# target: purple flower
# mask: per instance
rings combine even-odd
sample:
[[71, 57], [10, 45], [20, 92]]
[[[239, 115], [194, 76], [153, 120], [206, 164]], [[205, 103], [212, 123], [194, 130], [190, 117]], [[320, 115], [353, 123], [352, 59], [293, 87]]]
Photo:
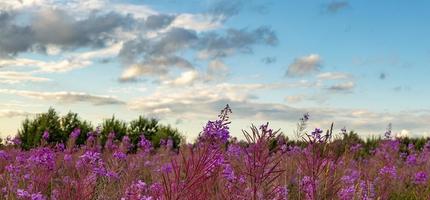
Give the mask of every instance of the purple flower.
[[43, 139], [47, 141], [49, 138], [49, 132], [46, 130], [45, 130], [42, 136]]
[[415, 175], [414, 182], [417, 184], [423, 184], [423, 185], [427, 183], [428, 177], [426, 173], [422, 171], [421, 172], [417, 172]]
[[417, 164], [417, 160], [416, 155], [412, 154], [408, 156], [406, 160], [406, 163], [409, 165], [413, 165]]
[[124, 160], [127, 156], [128, 155], [120, 151], [116, 151], [115, 153], [114, 151], [113, 157], [114, 157], [119, 160]]
[[75, 128], [71, 133], [70, 135], [72, 139], [73, 137], [74, 139], [78, 138], [81, 132], [82, 131], [78, 128]]
[[21, 140], [19, 136], [14, 137], [11, 141], [11, 143], [18, 146], [21, 145], [22, 141], [21, 143]]
[[315, 142], [322, 142], [323, 140], [323, 139], [321, 135], [323, 132], [323, 130], [319, 128], [314, 128], [316, 129], [312, 132], [311, 133], [312, 140]]
[[168, 149], [172, 149], [173, 147], [173, 140], [169, 138], [168, 140], [167, 138], [166, 145], [167, 150]]
[[347, 131], [346, 127], [345, 127], [341, 129], [341, 133], [344, 135], [348, 134], [347, 133]]
[[16, 193], [19, 198], [23, 198], [30, 197], [30, 193], [22, 189], [17, 189], [17, 193]]
[[387, 127], [387, 129], [385, 133], [384, 134], [385, 139], [391, 139], [392, 129], [392, 125], [390, 122]]
[[131, 142], [130, 138], [126, 135], [122, 138], [122, 143], [123, 151], [128, 152], [131, 147]]
[[274, 191], [274, 195], [276, 196], [272, 199], [277, 199], [288, 200], [288, 188], [285, 186], [281, 187], [283, 186], [278, 186]]
[[314, 199], [314, 195], [317, 187], [317, 183], [312, 177], [306, 176], [304, 176], [300, 182], [300, 189], [307, 195], [305, 196], [307, 200], [312, 200]]
[[0, 159], [6, 160], [10, 159], [9, 158], [8, 152], [7, 154], [4, 150], [0, 150]]
[[40, 192], [38, 193], [31, 194], [31, 200], [45, 200], [46, 199]]
[[118, 147], [114, 144], [115, 134], [114, 132], [110, 132], [108, 135], [107, 140], [105, 144], [105, 148], [110, 149], [108, 150], [113, 150], [117, 148]]
[[161, 172], [165, 173], [169, 173], [173, 171], [173, 169], [171, 163], [168, 163], [164, 164], [161, 168]]
[[49, 148], [41, 148], [37, 149], [33, 149], [31, 152], [31, 155], [27, 160], [28, 163], [32, 165], [38, 165], [43, 166], [50, 170], [53, 170], [55, 166], [55, 153]]
[[225, 164], [224, 167], [223, 174], [224, 178], [231, 182], [235, 180], [236, 178], [236, 177], [232, 168], [230, 164]]
[[359, 172], [355, 170], [352, 170], [352, 171], [348, 173], [349, 174], [344, 176], [340, 179], [347, 185], [354, 185], [354, 184], [359, 177]]
[[221, 120], [217, 120], [215, 121], [208, 121], [206, 125], [203, 130], [203, 134], [202, 136], [204, 140], [211, 141], [219, 141], [223, 143], [227, 142], [230, 136], [229, 133], [229, 128], [225, 122]]
[[345, 187], [347, 188], [342, 188], [339, 192], [339, 198], [342, 200], [349, 200], [354, 199], [355, 190], [355, 186], [354, 185], [350, 185], [350, 186]]
[[396, 168], [395, 166], [385, 166], [379, 170], [379, 174], [383, 176], [387, 176], [391, 178], [395, 178], [397, 177], [397, 173]]
[[152, 143], [148, 140], [147, 140], [143, 134], [140, 137], [141, 139], [138, 144], [138, 147], [142, 149], [141, 150], [145, 153], [149, 153], [147, 152], [151, 151], [152, 147]]
[[72, 155], [70, 154], [64, 154], [64, 161], [66, 162], [70, 162], [72, 159]]
[[309, 120], [310, 114], [308, 113], [306, 113], [302, 116], [304, 117], [300, 119], [301, 121], [305, 122]]

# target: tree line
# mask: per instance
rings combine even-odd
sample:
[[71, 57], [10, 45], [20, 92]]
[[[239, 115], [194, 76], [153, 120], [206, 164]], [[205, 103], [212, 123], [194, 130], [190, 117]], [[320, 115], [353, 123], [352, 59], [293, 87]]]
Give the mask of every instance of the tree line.
[[155, 148], [159, 147], [160, 141], [170, 139], [173, 141], [173, 146], [177, 148], [184, 139], [183, 135], [176, 129], [168, 125], [160, 124], [158, 120], [153, 118], [147, 118], [141, 115], [138, 118], [128, 122], [118, 119], [114, 116], [108, 119], [104, 119], [100, 125], [96, 127], [89, 121], [81, 119], [77, 113], [70, 111], [66, 114], [61, 116], [54, 108], [50, 108], [47, 112], [38, 114], [32, 118], [27, 118], [23, 121], [19, 130], [18, 131], [18, 137], [21, 142], [21, 148], [27, 150], [39, 146], [41, 142], [43, 134], [46, 130], [49, 134], [49, 137], [46, 142], [53, 145], [66, 142], [69, 138], [73, 130], [80, 129], [80, 133], [76, 140], [76, 144], [79, 145], [85, 144], [89, 133], [96, 132], [100, 138], [102, 145], [106, 142], [109, 133], [114, 132], [116, 139], [120, 141], [123, 137], [127, 135], [135, 147], [140, 139], [140, 136], [143, 134], [147, 140], [150, 140]]

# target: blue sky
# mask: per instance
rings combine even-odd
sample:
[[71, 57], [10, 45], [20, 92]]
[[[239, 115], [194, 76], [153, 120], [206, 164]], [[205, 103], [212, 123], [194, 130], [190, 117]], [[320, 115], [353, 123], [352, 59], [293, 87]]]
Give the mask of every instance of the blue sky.
[[270, 123], [292, 137], [296, 122], [305, 111], [311, 114], [311, 127], [327, 127], [334, 121], [336, 129], [356, 130], [363, 137], [383, 134], [388, 123], [392, 123], [394, 133], [415, 136], [430, 136], [429, 80], [430, 43], [428, 22], [430, 5], [429, 1], [284, 1], [266, 0], [238, 1], [214, 0], [194, 1], [164, 0], [159, 1], [57, 0], [8, 0], [0, 2], [0, 131], [2, 137], [15, 134], [22, 120], [53, 107], [63, 114], [71, 110], [96, 125], [113, 114], [128, 121], [140, 115], [154, 117], [181, 130], [188, 139], [194, 139], [206, 121], [214, 119], [226, 103], [232, 106], [232, 135], [240, 137], [241, 131], [251, 124]]

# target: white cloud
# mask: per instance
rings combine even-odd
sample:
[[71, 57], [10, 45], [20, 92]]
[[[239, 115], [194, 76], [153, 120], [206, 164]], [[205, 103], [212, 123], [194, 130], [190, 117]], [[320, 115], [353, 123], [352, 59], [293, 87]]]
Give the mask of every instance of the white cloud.
[[340, 72], [324, 72], [326, 73], [321, 73], [317, 75], [317, 78], [323, 80], [332, 80], [345, 79], [349, 79], [353, 77], [349, 74]]
[[297, 58], [296, 58], [292, 64], [290, 64], [286, 73], [287, 76], [304, 76], [318, 71], [321, 66], [322, 62], [320, 55], [316, 54], [312, 54], [305, 56]]
[[199, 78], [199, 74], [197, 71], [193, 70], [191, 71], [186, 71], [182, 73], [181, 74], [180, 76], [173, 80], [169, 81], [165, 81], [162, 83], [167, 84], [168, 84], [176, 86], [182, 86], [189, 85], [195, 82]]
[[355, 86], [355, 82], [351, 81], [347, 81], [347, 82], [338, 83], [328, 87], [329, 90], [334, 91], [344, 92], [345, 91], [351, 91]]
[[220, 27], [221, 26], [221, 22], [208, 15], [196, 14], [182, 13], [177, 16], [170, 26], [171, 27], [176, 27], [194, 30], [197, 31], [203, 31], [212, 30]]
[[64, 92], [66, 91], [58, 92], [42, 92], [36, 91], [20, 90], [0, 89], [0, 93], [21, 96], [36, 99], [48, 101], [56, 101], [60, 103], [71, 103], [86, 102], [90, 103], [94, 105], [113, 105], [124, 104], [124, 102], [116, 98], [116, 97], [100, 95], [93, 95], [85, 93], [79, 92]]
[[303, 101], [305, 97], [304, 95], [293, 95], [289, 96], [286, 96], [285, 98], [287, 102], [293, 104], [293, 103], [297, 103]]
[[69, 54], [66, 59], [61, 60], [57, 61], [47, 61], [30, 59], [24, 58], [4, 59], [0, 59], [0, 67], [26, 67], [35, 68], [39, 69], [35, 72], [48, 73], [55, 73], [66, 72], [86, 67], [92, 65], [95, 59], [100, 59], [109, 58], [117, 55], [122, 47], [122, 43], [120, 42], [105, 48], [97, 50], [84, 52], [80, 53]]
[[36, 77], [34, 76], [30, 73], [24, 72], [6, 71], [0, 71], [0, 83], [13, 84], [25, 82], [45, 82], [50, 81], [50, 79], [41, 77]]
[[10, 118], [14, 117], [27, 116], [32, 114], [21, 110], [13, 110], [3, 109], [1, 110], [0, 111], [0, 118]]

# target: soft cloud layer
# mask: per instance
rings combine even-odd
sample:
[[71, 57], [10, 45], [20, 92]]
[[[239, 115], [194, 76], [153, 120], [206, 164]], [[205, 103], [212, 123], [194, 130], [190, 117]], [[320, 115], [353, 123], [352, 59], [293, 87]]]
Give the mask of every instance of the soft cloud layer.
[[24, 116], [28, 116], [32, 114], [24, 111], [18, 110], [11, 110], [3, 109], [1, 110], [0, 111], [0, 118], [6, 117], [7, 118], [19, 117]]
[[47, 101], [55, 101], [61, 103], [70, 103], [87, 102], [92, 104], [96, 106], [105, 105], [120, 105], [126, 103], [114, 97], [108, 96], [95, 95], [91, 95], [86, 93], [74, 92], [41, 92], [22, 90], [18, 90], [0, 89], [0, 94], [5, 94], [21, 96], [36, 99]]
[[24, 82], [46, 82], [51, 80], [47, 78], [33, 76], [31, 73], [24, 72], [6, 71], [0, 71], [0, 83], [13, 84]]
[[317, 54], [311, 54], [306, 56], [300, 57], [295, 59], [294, 62], [289, 65], [286, 74], [288, 76], [294, 77], [301, 76], [305, 76], [311, 74], [320, 70], [322, 62], [321, 57]]

